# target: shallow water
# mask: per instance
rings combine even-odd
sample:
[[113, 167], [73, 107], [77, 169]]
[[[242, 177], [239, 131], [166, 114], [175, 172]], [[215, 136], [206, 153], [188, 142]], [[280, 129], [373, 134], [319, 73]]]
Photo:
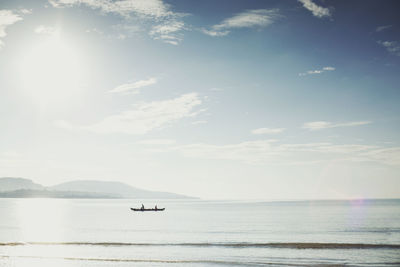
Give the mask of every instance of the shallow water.
[[[76, 200], [54, 199], [0, 199], [0, 266], [184, 266], [333, 266], [393, 266], [400, 265], [400, 200], [318, 201], [256, 202], [252, 201], [212, 201], [190, 200], [181, 201], [149, 200]], [[143, 203], [147, 208], [156, 204], [160, 207], [167, 207], [164, 212], [132, 212], [129, 207], [139, 207]]]

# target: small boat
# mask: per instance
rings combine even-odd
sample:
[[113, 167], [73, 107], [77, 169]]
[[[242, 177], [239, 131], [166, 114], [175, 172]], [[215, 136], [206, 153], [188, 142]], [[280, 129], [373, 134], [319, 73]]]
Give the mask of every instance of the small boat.
[[163, 211], [166, 209], [164, 208], [160, 208], [154, 209], [156, 208], [147, 209], [135, 208], [131, 208], [132, 211]]

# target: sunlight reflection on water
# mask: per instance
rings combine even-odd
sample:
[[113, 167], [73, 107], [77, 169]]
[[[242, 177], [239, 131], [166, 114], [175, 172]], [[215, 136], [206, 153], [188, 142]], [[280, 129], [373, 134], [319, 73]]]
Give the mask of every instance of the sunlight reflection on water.
[[50, 201], [47, 199], [24, 199], [17, 202], [16, 209], [16, 213], [21, 231], [20, 240], [27, 241], [45, 240], [47, 241], [62, 240], [65, 235], [65, 224], [64, 224], [67, 211], [67, 202], [64, 200], [54, 200]]

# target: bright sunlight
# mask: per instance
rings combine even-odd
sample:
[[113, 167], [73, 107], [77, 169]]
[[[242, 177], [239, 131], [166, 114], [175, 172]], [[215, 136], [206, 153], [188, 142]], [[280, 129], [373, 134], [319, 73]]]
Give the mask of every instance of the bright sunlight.
[[81, 62], [83, 57], [78, 54], [78, 49], [70, 42], [63, 40], [59, 32], [56, 32], [34, 44], [28, 48], [26, 53], [21, 60], [21, 82], [23, 83], [24, 93], [28, 94], [36, 104], [47, 106], [51, 104], [62, 104], [65, 100], [69, 100], [80, 93], [82, 86], [82, 77], [84, 77], [83, 68]]

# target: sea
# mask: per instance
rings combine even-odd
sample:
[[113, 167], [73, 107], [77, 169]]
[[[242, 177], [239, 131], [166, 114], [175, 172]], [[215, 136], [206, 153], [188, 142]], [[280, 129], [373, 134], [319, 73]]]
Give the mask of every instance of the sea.
[[[15, 199], [0, 199], [0, 266], [38, 266], [42, 267], [85, 266], [223, 266], [400, 266], [400, 200], [362, 200], [256, 201], [165, 200], [107, 199]], [[165, 211], [149, 212], [133, 212], [130, 207], [140, 207], [142, 203], [149, 208], [154, 206], [165, 207]]]

